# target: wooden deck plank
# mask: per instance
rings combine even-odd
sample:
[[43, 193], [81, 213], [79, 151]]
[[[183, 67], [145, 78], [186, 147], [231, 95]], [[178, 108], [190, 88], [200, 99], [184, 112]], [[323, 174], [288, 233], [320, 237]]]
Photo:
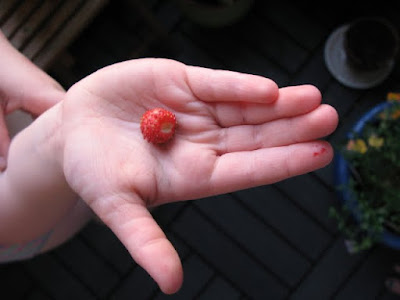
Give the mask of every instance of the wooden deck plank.
[[247, 210], [244, 205], [240, 205], [231, 195], [221, 195], [220, 196], [202, 199], [194, 203], [200, 210], [217, 224], [235, 241], [239, 244], [261, 264], [263, 265], [283, 281], [289, 286], [295, 286], [312, 265], [298, 252], [294, 249], [284, 240]]
[[307, 213], [327, 231], [333, 234], [337, 231], [335, 222], [332, 219], [328, 218], [328, 212], [331, 205], [335, 204], [337, 200], [337, 195], [333, 192], [329, 190], [324, 186], [313, 178], [309, 173], [305, 175], [299, 176], [277, 183], [275, 186]]
[[373, 300], [378, 299], [380, 293], [384, 287], [384, 282], [375, 279], [379, 277], [383, 278], [389, 274], [391, 267], [393, 257], [396, 257], [396, 252], [392, 250], [382, 247], [378, 247], [373, 249], [365, 261], [355, 273], [348, 279], [335, 296], [335, 300], [359, 299], [368, 300]]
[[151, 296], [155, 294], [158, 290], [157, 286], [153, 279], [140, 267], [136, 267], [130, 271], [126, 277], [120, 280], [120, 283], [118, 287], [113, 293], [109, 299], [122, 299], [120, 300], [129, 299], [151, 299]]
[[175, 54], [173, 58], [177, 60], [186, 64], [205, 67], [216, 69], [222, 69], [226, 68], [223, 63], [212, 57], [208, 54], [202, 49], [201, 49], [195, 44], [187, 37], [178, 32], [172, 36], [174, 46], [176, 49]]
[[289, 83], [290, 85], [294, 85], [311, 84], [323, 91], [333, 78], [325, 66], [323, 50], [323, 46], [319, 46], [313, 53], [298, 72], [292, 77]]
[[[77, 238], [73, 243], [71, 242], [65, 244], [53, 252], [57, 255], [75, 276], [77, 278], [87, 286], [97, 298], [105, 299], [110, 292], [119, 281], [120, 277], [118, 273], [106, 263], [104, 259], [100, 256], [99, 256], [82, 242]], [[96, 277], [92, 275], [96, 273]]]
[[[60, 53], [77, 35], [81, 30], [87, 26], [94, 17], [106, 4], [108, 0], [91, 0], [85, 2], [81, 8], [77, 11], [75, 11], [72, 18], [66, 18], [64, 23], [57, 34], [57, 35], [52, 38], [47, 40], [46, 48], [42, 49], [40, 52], [36, 52], [36, 46], [30, 49], [35, 64], [43, 68], [47, 68], [58, 53]], [[54, 25], [64, 19], [61, 14], [58, 16], [54, 16]], [[69, 0], [68, 5], [65, 11], [72, 11], [71, 0]], [[54, 29], [54, 33], [58, 32]], [[28, 51], [27, 47], [26, 51]]]
[[314, 50], [324, 42], [324, 40], [329, 33], [328, 29], [323, 26], [315, 20], [309, 17], [300, 10], [296, 8], [291, 1], [283, 0], [278, 1], [256, 1], [256, 14], [261, 18], [269, 21], [281, 29], [283, 33], [288, 35], [296, 42], [305, 48], [311, 51]]
[[[244, 291], [250, 298], [256, 298], [262, 295], [268, 295], [273, 299], [284, 299], [289, 292], [277, 279], [266, 272], [257, 262], [253, 260], [234, 243], [222, 233], [218, 231], [208, 222], [192, 208], [188, 207], [182, 215], [173, 223], [172, 228], [174, 232], [198, 252], [201, 257], [205, 257], [210, 265], [211, 264], [237, 286], [239, 290]], [[245, 271], [246, 270], [251, 270], [251, 272]]]
[[9, 15], [11, 15], [15, 8], [17, 7], [19, 0], [3, 0], [1, 1], [0, 2], [0, 27], [5, 22]]
[[61, 28], [64, 24], [74, 13], [81, 4], [82, 0], [71, 0], [69, 1], [64, 1], [60, 7], [51, 17], [41, 28], [31, 41], [22, 49], [23, 53], [30, 59], [32, 59], [43, 49], [45, 45]]
[[222, 278], [220, 277], [215, 277], [214, 279], [204, 291], [204, 292], [197, 297], [197, 299], [202, 300], [219, 300], [224, 299], [235, 300], [239, 300], [241, 297], [240, 293], [236, 290], [228, 283]]
[[40, 5], [29, 18], [24, 21], [22, 25], [15, 34], [11, 37], [10, 41], [17, 49], [21, 49], [29, 40], [40, 26], [51, 14], [54, 10], [59, 4], [61, 0], [46, 0], [40, 4]]
[[[276, 29], [270, 24], [259, 18], [254, 14], [249, 16], [248, 21], [242, 23], [235, 32], [236, 36], [242, 40], [247, 44], [251, 46], [252, 49], [256, 49], [265, 55], [266, 57], [275, 62], [287, 72], [293, 74], [299, 70], [309, 56], [309, 52], [283, 33]], [[260, 31], [262, 34], [262, 38], [260, 38]]]
[[37, 288], [33, 290], [23, 299], [28, 300], [52, 300], [52, 298], [46, 294], [45, 295], [44, 291], [38, 288]]
[[80, 281], [80, 280], [70, 273], [64, 268], [50, 255], [42, 255], [26, 263], [27, 270], [32, 278], [33, 276], [43, 290], [53, 298], [62, 300], [79, 299], [83, 299], [88, 300], [95, 299], [95, 297]]
[[22, 299], [29, 294], [30, 290], [36, 286], [33, 280], [24, 272], [23, 268], [23, 264], [17, 263], [16, 264], [4, 265], [0, 265], [0, 279], [2, 290], [2, 297], [8, 298], [7, 295], [13, 295], [14, 299]]
[[17, 30], [19, 27], [23, 26], [23, 25], [26, 20], [34, 11], [36, 7], [40, 4], [40, 0], [33, 0], [29, 1], [22, 1], [15, 11], [12, 14], [6, 21], [2, 26], [2, 30], [4, 34], [7, 38], [11, 39], [13, 35]]
[[110, 230], [106, 226], [101, 224], [91, 223], [83, 229], [80, 235], [91, 247], [97, 250], [97, 255], [101, 255], [103, 260], [112, 265], [118, 271], [120, 275], [125, 274], [134, 267], [134, 262], [132, 258], [126, 249]]
[[247, 206], [257, 215], [258, 215], [279, 232], [301, 253], [311, 261], [316, 261], [329, 244], [332, 238], [331, 234], [325, 230], [314, 220], [310, 218], [302, 211], [289, 199], [272, 186], [264, 186], [256, 188], [240, 191], [235, 193], [243, 202]]
[[293, 293], [289, 297], [290, 300], [319, 299], [331, 299], [331, 298], [337, 290], [340, 285], [346, 280], [353, 269], [358, 264], [365, 258], [362, 254], [354, 256], [350, 255], [345, 248], [343, 239], [338, 238], [332, 246], [320, 260]]
[[397, 300], [399, 299], [399, 295], [397, 295], [388, 291], [383, 295], [383, 296], [378, 299], [381, 300]]
[[235, 30], [229, 29], [223, 29], [212, 31], [196, 27], [189, 23], [185, 23], [182, 27], [182, 32], [189, 38], [196, 41], [196, 43], [210, 55], [216, 58], [224, 64], [228, 69], [241, 72], [255, 74], [270, 78], [277, 82], [278, 86], [284, 86], [288, 84], [289, 80], [289, 74], [277, 65], [272, 60], [268, 60], [257, 51], [248, 46], [244, 41], [239, 39], [235, 33]]

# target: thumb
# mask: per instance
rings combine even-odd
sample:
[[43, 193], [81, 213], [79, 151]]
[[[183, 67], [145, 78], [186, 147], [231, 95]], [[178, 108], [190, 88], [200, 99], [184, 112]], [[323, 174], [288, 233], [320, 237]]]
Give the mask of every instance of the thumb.
[[162, 230], [158, 225], [144, 204], [139, 204], [125, 203], [122, 205], [115, 206], [116, 202], [110, 206], [113, 207], [113, 212], [107, 214], [106, 218], [103, 218], [101, 214], [99, 215], [106, 224], [117, 236], [127, 249], [133, 258], [157, 283], [162, 291], [167, 294], [172, 294], [178, 291], [182, 284], [183, 278], [183, 272], [180, 259], [175, 249]]
[[49, 89], [43, 89], [43, 92], [40, 92], [35, 95], [36, 100], [32, 101], [24, 101], [22, 109], [27, 112], [34, 116], [38, 116], [62, 100], [65, 95], [65, 91], [61, 88], [62, 89], [54, 88]]

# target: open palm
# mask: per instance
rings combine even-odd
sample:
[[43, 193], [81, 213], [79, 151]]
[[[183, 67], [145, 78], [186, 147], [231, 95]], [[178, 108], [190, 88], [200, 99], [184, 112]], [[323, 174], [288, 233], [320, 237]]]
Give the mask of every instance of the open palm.
[[[188, 200], [274, 182], [320, 168], [329, 163], [332, 157], [331, 147], [325, 142], [315, 140], [333, 132], [337, 124], [337, 115], [334, 109], [326, 105], [320, 105], [321, 96], [315, 88], [308, 86], [291, 87], [280, 89], [271, 80], [257, 76], [187, 66], [174, 61], [158, 59], [145, 59], [121, 63], [103, 69], [82, 80], [69, 90], [63, 103], [64, 171], [69, 184], [113, 231], [127, 248], [133, 257], [156, 281], [165, 293], [175, 292], [181, 286], [182, 272], [180, 261], [174, 249], [148, 211], [148, 207], [181, 200]], [[179, 125], [173, 140], [163, 145], [151, 145], [143, 139], [140, 130], [140, 118], [145, 111], [157, 107], [163, 107], [175, 113]]]

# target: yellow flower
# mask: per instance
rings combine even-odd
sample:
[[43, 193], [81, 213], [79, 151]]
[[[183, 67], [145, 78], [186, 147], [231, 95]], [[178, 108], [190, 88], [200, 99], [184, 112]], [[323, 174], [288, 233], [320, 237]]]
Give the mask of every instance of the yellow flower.
[[400, 93], [390, 92], [387, 95], [387, 100], [390, 101], [400, 101]]
[[399, 118], [400, 118], [400, 109], [397, 109], [393, 111], [391, 115], [391, 119], [395, 120]]
[[382, 120], [387, 120], [388, 118], [388, 113], [384, 111], [384, 112], [379, 113], [378, 117]]
[[[383, 112], [379, 113], [378, 117], [382, 120], [395, 120], [400, 118], [400, 108], [395, 108], [397, 109], [385, 110]], [[398, 101], [399, 102], [400, 104], [400, 101]]]
[[368, 148], [364, 140], [360, 139], [355, 139], [357, 140], [349, 140], [348, 144], [347, 145], [347, 150], [358, 152], [362, 154], [366, 153], [368, 149]]
[[378, 137], [377, 135], [373, 134], [369, 137], [368, 141], [368, 145], [375, 148], [379, 148], [383, 146], [384, 142], [384, 138]]

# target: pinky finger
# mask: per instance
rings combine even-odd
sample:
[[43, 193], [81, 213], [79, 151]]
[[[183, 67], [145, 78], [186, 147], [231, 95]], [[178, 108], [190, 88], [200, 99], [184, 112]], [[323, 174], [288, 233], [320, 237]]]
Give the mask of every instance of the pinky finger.
[[331, 145], [324, 141], [315, 141], [279, 147], [262, 149], [251, 151], [234, 152], [225, 154], [218, 158], [210, 183], [213, 187], [212, 194], [228, 193], [234, 191], [253, 187], [261, 185], [271, 184], [288, 178], [314, 171], [325, 166], [330, 163], [333, 157], [333, 151]]

